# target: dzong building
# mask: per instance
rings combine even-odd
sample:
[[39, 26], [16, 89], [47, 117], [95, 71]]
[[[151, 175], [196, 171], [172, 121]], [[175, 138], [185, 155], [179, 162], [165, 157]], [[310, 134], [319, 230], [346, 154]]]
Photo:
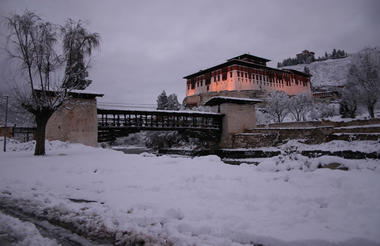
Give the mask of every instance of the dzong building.
[[248, 54], [244, 54], [228, 60], [224, 63], [202, 70], [184, 77], [186, 80], [186, 97], [184, 101], [187, 107], [199, 106], [212, 97], [217, 96], [249, 98], [262, 98], [272, 91], [278, 90], [283, 91], [290, 95], [293, 95], [304, 92], [311, 93], [310, 82], [311, 75], [291, 69], [277, 69], [269, 67], [266, 65], [270, 60]]

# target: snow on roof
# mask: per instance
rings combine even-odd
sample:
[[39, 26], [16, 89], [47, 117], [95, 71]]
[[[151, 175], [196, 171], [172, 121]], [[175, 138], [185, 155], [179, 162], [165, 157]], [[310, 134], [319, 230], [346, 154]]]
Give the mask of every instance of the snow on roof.
[[105, 95], [103, 93], [99, 93], [99, 92], [87, 89], [83, 90], [72, 90], [69, 92], [81, 94], [95, 95], [101, 97]]
[[123, 109], [112, 107], [101, 107], [103, 108], [98, 108], [98, 110], [113, 111], [125, 111], [142, 112], [161, 113], [183, 114], [191, 114], [196, 115], [196, 114], [215, 115], [223, 115], [220, 113], [209, 112], [203, 111], [183, 110], [155, 110], [149, 109], [143, 110], [127, 109]]
[[263, 100], [259, 99], [244, 98], [228, 97], [219, 96], [215, 96], [207, 100], [204, 104], [206, 106], [210, 106], [226, 103], [246, 104], [254, 104], [263, 102]]

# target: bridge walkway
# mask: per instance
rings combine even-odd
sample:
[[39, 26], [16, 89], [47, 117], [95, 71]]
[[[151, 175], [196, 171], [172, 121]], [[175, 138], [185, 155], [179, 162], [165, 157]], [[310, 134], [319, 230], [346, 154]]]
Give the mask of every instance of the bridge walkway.
[[97, 110], [98, 120], [98, 142], [101, 142], [113, 140], [117, 137], [125, 136], [130, 133], [144, 130], [155, 131], [180, 131], [191, 130], [193, 131], [220, 134], [222, 127], [223, 114], [207, 112], [187, 111], [151, 110], [153, 111], [132, 110], [100, 109]]

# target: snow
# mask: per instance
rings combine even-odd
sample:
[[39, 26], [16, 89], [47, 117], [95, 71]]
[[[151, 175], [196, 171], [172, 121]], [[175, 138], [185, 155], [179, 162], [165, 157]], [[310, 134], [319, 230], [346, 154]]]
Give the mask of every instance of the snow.
[[373, 124], [371, 125], [357, 125], [351, 126], [339, 127], [334, 128], [336, 129], [350, 129], [363, 128], [367, 128], [380, 127], [380, 124]]
[[349, 141], [336, 140], [316, 145], [310, 145], [302, 143], [296, 140], [290, 140], [285, 144], [279, 147], [282, 149], [290, 148], [294, 148], [299, 151], [308, 150], [317, 150], [334, 152], [335, 151], [342, 151], [346, 150], [357, 151], [365, 153], [370, 153], [375, 152], [380, 153], [380, 141], [357, 141], [347, 142]]
[[311, 83], [313, 87], [317, 87], [340, 86], [344, 86], [346, 83], [348, 71], [350, 67], [352, 56], [347, 56], [349, 57], [338, 59], [329, 59], [324, 61], [320, 61], [314, 62], [310, 64], [302, 64], [291, 66], [283, 67], [280, 69], [293, 69], [299, 71], [304, 72], [304, 66], [308, 67], [312, 76], [311, 79]]
[[27, 222], [20, 221], [19, 219], [6, 215], [0, 212], [0, 245], [25, 246], [36, 246], [40, 245], [49, 246], [53, 246], [58, 245], [56, 241], [42, 236], [37, 229], [34, 224]]
[[[126, 240], [133, 235], [143, 238], [149, 245], [165, 245], [166, 240], [178, 245], [250, 245], [254, 243], [268, 245], [380, 245], [380, 210], [380, 177], [379, 160], [347, 160], [336, 157], [323, 157], [312, 159], [295, 154], [264, 159], [259, 165], [226, 165], [216, 156], [189, 158], [162, 156], [157, 157], [151, 154], [127, 155], [118, 151], [57, 142], [49, 143], [47, 156], [37, 157], [32, 156], [32, 149], [14, 142], [7, 145], [15, 151], [0, 153], [0, 206], [8, 201], [16, 207], [28, 212], [66, 222], [90, 235], [113, 234], [119, 240]], [[316, 168], [320, 163], [343, 162], [351, 165], [349, 171], [322, 169]]]
[[152, 109], [142, 110], [129, 109], [121, 108], [116, 106], [112, 106], [106, 107], [108, 106], [102, 106], [102, 107], [98, 109], [103, 110], [115, 110], [134, 111], [141, 112], [158, 113], [162, 113], [181, 114], [198, 115], [202, 114], [209, 115], [222, 115], [219, 113], [202, 111], [188, 110], [156, 110]]

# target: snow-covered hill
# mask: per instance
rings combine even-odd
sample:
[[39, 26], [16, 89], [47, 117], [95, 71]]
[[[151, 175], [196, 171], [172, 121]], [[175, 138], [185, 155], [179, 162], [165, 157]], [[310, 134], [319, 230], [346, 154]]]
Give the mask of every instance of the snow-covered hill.
[[282, 67], [280, 69], [292, 69], [304, 72], [304, 68], [308, 67], [312, 76], [311, 79], [311, 83], [314, 88], [322, 87], [337, 86], [343, 86], [346, 82], [346, 77], [351, 64], [352, 57], [348, 55], [348, 57], [340, 59], [331, 59], [323, 61], [314, 62], [310, 64], [300, 64], [292, 66]]

